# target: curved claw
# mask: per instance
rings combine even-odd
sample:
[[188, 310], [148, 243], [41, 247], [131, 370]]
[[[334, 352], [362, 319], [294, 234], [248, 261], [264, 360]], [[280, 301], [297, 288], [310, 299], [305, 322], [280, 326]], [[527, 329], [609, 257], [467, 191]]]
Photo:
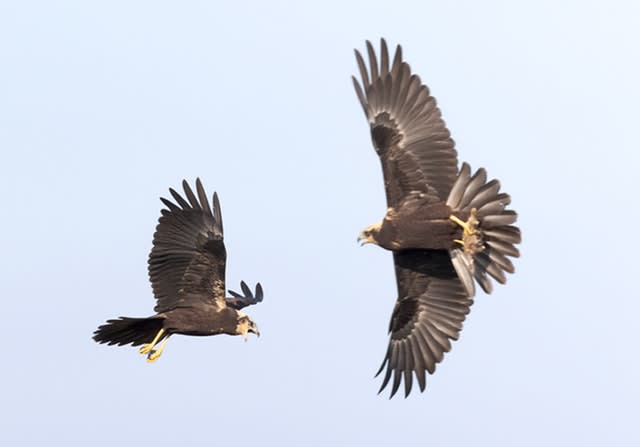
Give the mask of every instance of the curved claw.
[[156, 361], [161, 355], [167, 343], [170, 336], [168, 334], [157, 349], [152, 349], [149, 353], [147, 357], [147, 362], [151, 363]]

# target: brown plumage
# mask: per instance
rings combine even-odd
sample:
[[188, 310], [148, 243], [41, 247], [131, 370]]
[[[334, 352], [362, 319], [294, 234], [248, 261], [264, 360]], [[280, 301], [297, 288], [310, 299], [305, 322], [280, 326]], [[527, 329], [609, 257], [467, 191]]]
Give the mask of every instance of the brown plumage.
[[[216, 193], [213, 194], [213, 211], [201, 183], [197, 178], [196, 183], [197, 197], [185, 180], [183, 184], [186, 199], [174, 190], [169, 190], [175, 202], [161, 198], [167, 209], [162, 209], [149, 258], [149, 275], [156, 300], [155, 315], [147, 318], [135, 318], [123, 317], [108, 321], [96, 330], [93, 337], [96, 342], [121, 345], [144, 345], [140, 352], [147, 355], [149, 361], [156, 360], [160, 355], [168, 338], [173, 334], [204, 336], [222, 334], [247, 336], [249, 332], [259, 335], [257, 325], [239, 309], [263, 300], [262, 286], [257, 284], [255, 297], [245, 283], [241, 282], [242, 294], [230, 291], [232, 297], [225, 297], [225, 280], [226, 252], [223, 239], [223, 228], [220, 204]], [[154, 348], [161, 342], [160, 348]]]
[[498, 180], [487, 181], [485, 169], [480, 169], [473, 175], [465, 162], [458, 172], [457, 150], [434, 99], [427, 88], [403, 60], [399, 45], [391, 62], [385, 40], [381, 39], [380, 62], [372, 46], [367, 40], [369, 69], [359, 51], [355, 51], [362, 84], [353, 76], [355, 90], [370, 125], [372, 142], [381, 161], [388, 208], [383, 220], [364, 229], [358, 239], [364, 243], [374, 243], [393, 252], [398, 290], [398, 298], [391, 318], [389, 347], [378, 374], [386, 369], [381, 392], [393, 377], [392, 397], [404, 379], [405, 397], [410, 393], [414, 374], [422, 392], [426, 386], [425, 371], [432, 373], [462, 329], [462, 323], [472, 304], [475, 292], [474, 279], [488, 294], [493, 289], [489, 276], [501, 283], [506, 282], [505, 272], [513, 273], [513, 265], [507, 256], [516, 257], [520, 255], [515, 245], [520, 242], [520, 230], [513, 225], [517, 216], [515, 212], [505, 209], [510, 202], [510, 196], [500, 192]]

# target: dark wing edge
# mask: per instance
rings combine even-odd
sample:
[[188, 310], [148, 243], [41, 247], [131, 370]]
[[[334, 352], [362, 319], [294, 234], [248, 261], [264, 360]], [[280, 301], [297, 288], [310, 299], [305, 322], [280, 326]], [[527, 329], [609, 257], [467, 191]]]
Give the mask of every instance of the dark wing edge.
[[474, 254], [466, 253], [460, 246], [450, 250], [452, 262], [466, 289], [469, 296], [475, 296], [474, 277], [485, 293], [489, 294], [494, 290], [490, 277], [501, 284], [506, 283], [506, 273], [514, 273], [515, 269], [510, 257], [517, 258], [521, 255], [516, 245], [521, 242], [521, 233], [519, 228], [513, 224], [517, 221], [517, 213], [506, 208], [511, 202], [510, 194], [500, 192], [500, 182], [495, 179], [488, 181], [485, 169], [480, 168], [472, 176], [470, 167], [465, 161], [446, 202], [454, 212], [458, 211], [468, 213], [474, 208], [479, 222], [478, 227], [484, 243], [484, 248], [481, 252]]
[[[390, 322], [390, 338], [385, 357], [376, 376], [385, 371], [379, 394], [391, 382], [392, 386], [390, 398], [395, 395], [403, 381], [405, 398], [411, 393], [414, 375], [422, 393], [426, 386], [426, 372], [433, 375], [437, 365], [451, 348], [451, 340], [457, 340], [462, 329], [463, 323], [474, 300], [468, 297], [448, 258], [447, 252], [424, 251], [408, 254], [409, 258], [403, 260], [399, 259], [404, 254], [395, 254], [396, 271], [399, 287], [404, 293], [399, 295]], [[416, 262], [415, 271], [409, 270], [407, 264]]]
[[232, 290], [227, 290], [231, 296], [226, 298], [226, 305], [237, 310], [239, 310], [250, 305], [254, 305], [263, 301], [263, 290], [259, 281], [256, 285], [255, 295], [244, 281], [241, 281], [241, 286], [242, 294], [236, 292]]
[[184, 197], [173, 189], [169, 189], [174, 202], [164, 198], [160, 199], [167, 209], [162, 209], [153, 240], [153, 247], [149, 256], [148, 269], [153, 291], [157, 301], [154, 311], [161, 312], [193, 300], [205, 301], [221, 307], [225, 306], [224, 282], [225, 278], [226, 252], [224, 245], [221, 210], [217, 194], [213, 195], [213, 210], [211, 208], [201, 181], [196, 178], [196, 196], [186, 180], [182, 182]]
[[421, 83], [420, 77], [412, 73], [409, 65], [402, 60], [402, 48], [398, 45], [390, 68], [386, 41], [381, 39], [380, 66], [371, 42], [366, 42], [369, 61], [369, 71], [362, 55], [355, 49], [355, 53], [362, 83], [362, 87], [355, 77], [352, 78], [356, 93], [370, 125], [373, 143], [381, 160], [385, 181], [388, 206], [396, 206], [410, 191], [424, 191], [427, 186], [435, 188], [441, 200], [445, 200], [455, 180], [457, 172], [457, 154], [454, 143], [437, 107], [436, 100], [430, 95], [428, 87]]

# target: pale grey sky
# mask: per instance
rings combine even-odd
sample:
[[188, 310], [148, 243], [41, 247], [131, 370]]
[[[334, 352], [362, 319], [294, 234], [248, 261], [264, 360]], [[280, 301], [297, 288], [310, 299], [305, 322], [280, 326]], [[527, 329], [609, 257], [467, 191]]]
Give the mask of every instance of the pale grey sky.
[[[640, 8], [636, 2], [434, 2], [228, 2], [109, 1], [0, 1], [0, 185], [4, 194], [1, 212], [0, 295], [3, 299], [0, 438], [1, 445], [277, 445], [336, 446], [367, 445], [637, 445], [640, 396], [637, 318], [639, 312], [637, 208]], [[524, 237], [516, 274], [489, 297], [480, 292], [460, 338], [428, 381], [426, 393], [389, 401], [373, 378], [386, 350], [388, 321], [397, 295], [391, 255], [375, 246], [358, 247], [358, 231], [383, 216], [385, 203], [380, 167], [349, 77], [357, 71], [352, 49], [383, 35], [391, 46], [402, 43], [405, 57], [438, 100], [462, 159], [486, 168], [512, 196]], [[109, 317], [150, 315], [154, 304], [145, 266], [163, 194], [200, 175], [208, 192], [219, 191], [225, 222], [228, 286], [236, 289], [240, 279], [265, 286], [265, 302], [246, 310], [259, 325], [263, 336], [244, 343], [240, 337], [173, 337], [159, 362], [149, 365], [134, 349], [99, 346], [90, 339], [93, 330]]]

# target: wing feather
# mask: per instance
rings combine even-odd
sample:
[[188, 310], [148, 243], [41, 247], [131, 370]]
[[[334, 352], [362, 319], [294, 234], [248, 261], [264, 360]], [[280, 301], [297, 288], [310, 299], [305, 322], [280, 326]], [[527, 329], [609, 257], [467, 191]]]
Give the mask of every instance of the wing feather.
[[[361, 78], [365, 89], [369, 88], [370, 82], [365, 62], [361, 54], [356, 50], [354, 50]], [[356, 77], [352, 77], [355, 82], [357, 83]], [[363, 106], [365, 103], [363, 100]]]
[[378, 65], [376, 56], [375, 51], [371, 43], [368, 40], [366, 43], [368, 55], [370, 63], [371, 83], [375, 82], [379, 78], [378, 73]]
[[213, 215], [213, 213], [210, 206], [202, 183], [199, 178], [196, 181], [196, 185], [198, 196], [199, 201], [205, 214], [209, 215]]
[[[413, 338], [417, 343], [419, 350], [416, 350], [415, 354], [421, 358], [421, 364], [424, 365], [424, 369], [431, 374], [435, 371], [436, 360], [435, 359], [435, 355], [431, 349], [428, 342], [426, 336], [422, 332], [419, 326], [413, 333], [414, 337]], [[417, 366], [420, 362], [416, 362]], [[416, 373], [420, 373], [417, 370]]]
[[398, 286], [398, 298], [391, 318], [390, 329], [390, 339], [386, 355], [378, 374], [386, 368], [381, 391], [388, 385], [392, 376], [391, 398], [398, 391], [401, 381], [404, 381], [405, 396], [411, 392], [414, 374], [422, 392], [426, 385], [425, 371], [432, 375], [437, 365], [451, 348], [451, 340], [457, 340], [462, 329], [462, 324], [473, 302], [468, 296], [452, 265], [448, 251], [424, 250], [394, 253]]
[[185, 201], [183, 197], [177, 192], [172, 188], [169, 189], [169, 190], [172, 196], [177, 203], [180, 208], [186, 209], [190, 208], [190, 206], [187, 201]]
[[381, 63], [380, 76], [384, 76], [388, 74], [389, 72], [389, 56], [387, 47], [386, 43], [383, 38], [381, 42]]
[[186, 181], [187, 180], [183, 180], [182, 185], [189, 202], [192, 208], [199, 211], [202, 210], [198, 201], [192, 190]]
[[242, 294], [236, 292], [232, 290], [227, 290], [231, 296], [226, 298], [226, 305], [239, 310], [247, 306], [259, 303], [263, 300], [263, 290], [261, 284], [257, 282], [255, 297], [248, 285], [243, 281], [241, 281], [241, 286]]
[[175, 202], [161, 198], [162, 203], [168, 208], [162, 210], [153, 241], [153, 246], [149, 258], [149, 275], [157, 302], [155, 311], [162, 312], [196, 300], [205, 302], [220, 308], [225, 307], [224, 295], [224, 287], [226, 258], [219, 201], [214, 194], [214, 203], [215, 217], [210, 206], [200, 179], [196, 179], [197, 197], [185, 180], [183, 184], [186, 199], [173, 189], [169, 190]]
[[397, 47], [391, 66], [386, 40], [381, 39], [380, 62], [370, 41], [366, 42], [369, 71], [362, 55], [356, 50], [356, 57], [362, 85], [353, 77], [355, 91], [370, 124], [373, 142], [382, 164], [388, 206], [394, 207], [412, 192], [426, 192], [428, 188], [434, 188], [441, 200], [446, 199], [457, 175], [457, 152], [436, 103], [426, 86], [422, 84], [419, 76], [412, 74], [409, 65], [403, 61], [401, 46]]

